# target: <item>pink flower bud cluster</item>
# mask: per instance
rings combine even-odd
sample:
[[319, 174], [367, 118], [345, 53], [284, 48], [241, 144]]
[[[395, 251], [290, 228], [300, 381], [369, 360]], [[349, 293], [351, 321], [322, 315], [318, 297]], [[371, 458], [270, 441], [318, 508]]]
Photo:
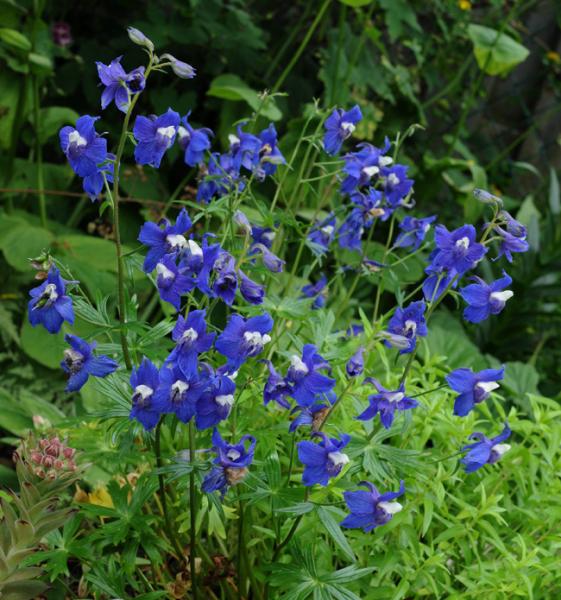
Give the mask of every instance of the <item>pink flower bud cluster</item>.
[[27, 454], [35, 475], [43, 479], [54, 479], [68, 472], [76, 471], [76, 465], [74, 461], [75, 449], [69, 447], [56, 436], [52, 438], [45, 438], [39, 439], [37, 445], [29, 450]]

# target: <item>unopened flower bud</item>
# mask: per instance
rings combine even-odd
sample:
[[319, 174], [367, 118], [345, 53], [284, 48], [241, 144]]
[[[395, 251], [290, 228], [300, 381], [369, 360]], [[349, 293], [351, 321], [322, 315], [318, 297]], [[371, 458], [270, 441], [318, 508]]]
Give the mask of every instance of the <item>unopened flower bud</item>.
[[246, 215], [241, 211], [237, 210], [234, 215], [234, 219], [235, 223], [239, 226], [242, 231], [247, 234], [250, 235], [252, 231], [251, 225]]
[[326, 417], [330, 411], [329, 407], [325, 407], [317, 411], [313, 414], [312, 427], [312, 431], [315, 432], [319, 431]]
[[141, 46], [147, 48], [150, 52], [154, 52], [154, 45], [152, 41], [147, 37], [139, 30], [133, 27], [128, 27], [127, 30], [130, 40], [134, 43]]
[[41, 464], [43, 457], [43, 455], [38, 451], [32, 451], [30, 454], [30, 460], [36, 464]]
[[503, 201], [498, 197], [485, 190], [478, 188], [474, 188], [473, 193], [474, 197], [479, 201], [485, 204], [495, 204], [501, 207], [503, 206]]
[[72, 459], [75, 454], [75, 449], [68, 447], [64, 447], [63, 452], [63, 456], [68, 459]]
[[53, 464], [53, 467], [58, 470], [59, 470], [63, 469], [64, 465], [64, 463], [62, 460], [58, 459], [56, 459]]
[[190, 79], [195, 77], [196, 73], [195, 69], [190, 65], [184, 62], [177, 59], [172, 55], [167, 53], [163, 55], [162, 54], [161, 59], [166, 59], [171, 63], [171, 67], [173, 71], [178, 77], [186, 79]]
[[51, 468], [53, 465], [55, 461], [55, 459], [51, 456], [43, 456], [42, 461], [42, 465], [47, 468]]

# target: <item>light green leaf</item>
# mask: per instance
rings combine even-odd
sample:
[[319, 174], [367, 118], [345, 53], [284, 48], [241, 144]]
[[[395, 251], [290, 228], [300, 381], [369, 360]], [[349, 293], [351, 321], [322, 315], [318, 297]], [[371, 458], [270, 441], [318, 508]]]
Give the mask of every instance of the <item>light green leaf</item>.
[[33, 328], [26, 318], [21, 331], [21, 344], [24, 351], [32, 358], [41, 364], [49, 368], [55, 369], [59, 369], [65, 347], [64, 336], [62, 330], [57, 334], [50, 334], [45, 328], [40, 325]]
[[24, 35], [18, 31], [14, 29], [4, 28], [0, 28], [0, 41], [9, 46], [18, 50], [25, 52], [30, 52], [32, 48], [31, 41]]
[[233, 101], [245, 101], [254, 111], [258, 111], [263, 116], [275, 121], [280, 120], [283, 115], [276, 105], [274, 98], [268, 97], [262, 100], [257, 92], [248, 86], [239, 76], [232, 74], [224, 74], [215, 78], [211, 83], [210, 89], [208, 90], [207, 95]]
[[7, 262], [17, 270], [25, 272], [30, 270], [29, 258], [36, 256], [44, 249], [49, 247], [53, 240], [53, 235], [47, 230], [27, 224], [24, 223], [6, 232], [0, 239], [0, 248], [3, 252]]
[[474, 45], [474, 52], [478, 65], [483, 71], [489, 75], [505, 75], [515, 67], [526, 59], [529, 54], [529, 50], [524, 46], [505, 33], [501, 33], [493, 29], [484, 26], [473, 24], [468, 25], [468, 35]]
[[354, 561], [356, 560], [353, 550], [342, 531], [338, 522], [333, 515], [333, 509], [329, 509], [321, 506], [317, 508], [317, 514], [321, 523], [335, 543], [343, 552], [348, 559]]

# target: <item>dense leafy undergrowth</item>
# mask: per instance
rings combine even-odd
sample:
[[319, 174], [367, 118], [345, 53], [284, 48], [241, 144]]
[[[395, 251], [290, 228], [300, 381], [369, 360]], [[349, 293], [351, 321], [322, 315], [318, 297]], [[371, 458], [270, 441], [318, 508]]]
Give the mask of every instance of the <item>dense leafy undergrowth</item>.
[[[68, 597], [123, 598], [477, 598], [552, 598], [559, 594], [559, 404], [539, 395], [534, 367], [480, 352], [465, 330], [503, 318], [502, 310], [518, 301], [510, 288], [510, 262], [529, 249], [527, 228], [505, 210], [501, 199], [480, 189], [470, 200], [481, 220], [449, 231], [436, 216], [427, 215], [400, 156], [416, 126], [391, 139], [352, 147], [352, 135], [362, 116], [358, 106], [327, 111], [311, 106], [300, 132], [279, 144], [275, 127], [258, 128], [258, 118], [274, 107], [274, 96], [262, 94], [250, 118], [232, 127], [228, 152], [216, 153], [211, 134], [171, 108], [156, 117], [132, 114], [147, 84], [194, 78], [194, 68], [168, 54], [156, 56], [150, 40], [133, 28], [130, 39], [147, 51], [148, 63], [127, 73], [118, 62], [98, 65], [104, 107], [123, 128], [117, 140], [96, 132], [96, 120], [86, 115], [60, 129], [60, 148], [101, 214], [112, 214], [113, 240], [76, 235], [71, 228], [15, 210], [2, 216], [0, 239], [5, 260], [30, 282], [33, 266], [37, 276], [21, 331], [14, 325], [17, 308], [3, 311], [4, 335], [45, 368], [39, 381], [23, 365], [6, 370], [1, 424], [13, 437], [17, 474], [3, 466], [0, 476], [15, 492], [2, 491], [3, 526], [0, 541], [0, 589], [3, 598]], [[181, 153], [197, 188], [195, 201], [168, 198], [147, 212], [136, 243], [121, 244], [122, 190], [133, 175], [152, 177], [169, 152]], [[50, 370], [59, 364], [68, 376], [65, 395]], [[465, 327], [452, 313], [457, 312], [471, 325]]]

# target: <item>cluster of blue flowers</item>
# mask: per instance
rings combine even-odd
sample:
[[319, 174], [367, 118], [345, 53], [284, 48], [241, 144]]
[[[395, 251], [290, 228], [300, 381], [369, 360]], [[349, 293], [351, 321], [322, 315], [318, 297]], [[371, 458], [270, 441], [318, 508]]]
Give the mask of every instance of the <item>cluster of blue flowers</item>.
[[[179, 314], [171, 336], [175, 346], [160, 367], [144, 356], [130, 375], [132, 405], [130, 416], [150, 432], [166, 414], [174, 415], [182, 424], [193, 421], [199, 430], [211, 429], [215, 460], [203, 483], [202, 491], [222, 493], [243, 479], [253, 461], [256, 439], [249, 434], [232, 444], [224, 440], [216, 427], [231, 414], [235, 399], [237, 372], [249, 361], [265, 363], [269, 373], [263, 388], [263, 404], [275, 403], [292, 414], [289, 429], [309, 428], [310, 437], [297, 443], [297, 455], [303, 466], [303, 486], [326, 485], [341, 473], [350, 459], [344, 451], [351, 438], [346, 434], [331, 438], [321, 430], [338, 399], [331, 367], [312, 343], [304, 345], [300, 354], [293, 354], [284, 375], [279, 372], [271, 360], [259, 358], [271, 340], [274, 319], [266, 312], [249, 317], [231, 313], [223, 331], [210, 331], [204, 308]], [[265, 268], [274, 273], [282, 271], [285, 262], [273, 253], [274, 229], [252, 225], [240, 210], [233, 218], [245, 235], [244, 256], [236, 258], [215, 241], [213, 233], [197, 234], [187, 211], [182, 208], [173, 224], [168, 219], [143, 224], [137, 239], [148, 248], [143, 267], [146, 274], [152, 274], [161, 298], [181, 312], [183, 297], [197, 290], [205, 296], [232, 306], [238, 292], [248, 304], [261, 305], [266, 291], [240, 268], [244, 260], [251, 266], [259, 256]], [[135, 162], [158, 168], [166, 152], [177, 142], [187, 166], [200, 168], [197, 200], [207, 202], [233, 192], [242, 192], [250, 179], [262, 181], [284, 163], [273, 124], [255, 136], [239, 125], [226, 153], [211, 152], [212, 130], [190, 125], [190, 112], [183, 117], [170, 108], [160, 116], [137, 116], [133, 126]], [[419, 337], [427, 336], [427, 319], [436, 303], [486, 256], [490, 241], [499, 241], [499, 255], [512, 262], [512, 253], [527, 251], [526, 229], [504, 210], [497, 210], [479, 240], [472, 224], [449, 231], [442, 225], [435, 225], [434, 245], [422, 287], [424, 298], [394, 309], [378, 339], [413, 359]], [[308, 245], [318, 258], [327, 253], [335, 240], [344, 248], [361, 252], [364, 235], [376, 222], [394, 218], [395, 210], [411, 208], [414, 181], [407, 176], [407, 165], [395, 164], [387, 138], [381, 148], [364, 143], [342, 157], [341, 194], [347, 204], [344, 220], [339, 224], [335, 212], [313, 224], [308, 235]], [[95, 131], [96, 118], [87, 115], [60, 131], [61, 147], [92, 201], [119, 175], [115, 171], [115, 156], [107, 151], [107, 140]], [[96, 63], [103, 88], [101, 99], [102, 110], [113, 103], [127, 115], [145, 86], [151, 66], [159, 70], [168, 65], [180, 78], [194, 77], [194, 68], [170, 55], [155, 58], [152, 43], [140, 31], [130, 28], [129, 37], [148, 51], [151, 65], [125, 72], [119, 57], [107, 65]], [[68, 287], [77, 282], [65, 281], [53, 264], [42, 283], [30, 292], [29, 323], [43, 326], [51, 333], [59, 332], [65, 321], [72, 326], [74, 315]], [[388, 522], [403, 507], [395, 499], [406, 492], [402, 481], [398, 492], [380, 493], [371, 482], [360, 482], [367, 490], [345, 492], [344, 496], [350, 512], [341, 525], [370, 531]], [[60, 365], [69, 375], [67, 391], [78, 391], [90, 376], [105, 377], [119, 367], [112, 358], [94, 353], [95, 345], [72, 335], [65, 335], [69, 346]], [[501, 312], [513, 293], [508, 288], [512, 279], [503, 271], [503, 277], [489, 284], [477, 276], [458, 292], [467, 304], [463, 317], [475, 324]], [[463, 418], [498, 388], [505, 368], [475, 372], [465, 368], [454, 370], [445, 379], [457, 394], [453, 413]], [[391, 428], [397, 413], [418, 407], [418, 400], [407, 395], [405, 375], [396, 389], [386, 389], [379, 380], [366, 376], [361, 383], [375, 386], [375, 393], [368, 396], [368, 406], [355, 418], [367, 422], [379, 416], [383, 428]], [[508, 448], [509, 427], [507, 423], [502, 433], [490, 440], [478, 431], [469, 437], [477, 441], [463, 447], [465, 471], [470, 472], [497, 461]], [[362, 118], [358, 105], [350, 110], [335, 109], [325, 123], [324, 151], [336, 157]], [[411, 253], [425, 247], [426, 237], [437, 217], [416, 218], [404, 216], [391, 250], [404, 249]], [[323, 272], [315, 282], [301, 288], [302, 297], [311, 298], [313, 309], [326, 304], [328, 280]], [[363, 374], [370, 344], [358, 347], [345, 366], [349, 382]], [[374, 272], [387, 266], [364, 257], [361, 262]], [[489, 203], [499, 200], [478, 189], [476, 196]]]

